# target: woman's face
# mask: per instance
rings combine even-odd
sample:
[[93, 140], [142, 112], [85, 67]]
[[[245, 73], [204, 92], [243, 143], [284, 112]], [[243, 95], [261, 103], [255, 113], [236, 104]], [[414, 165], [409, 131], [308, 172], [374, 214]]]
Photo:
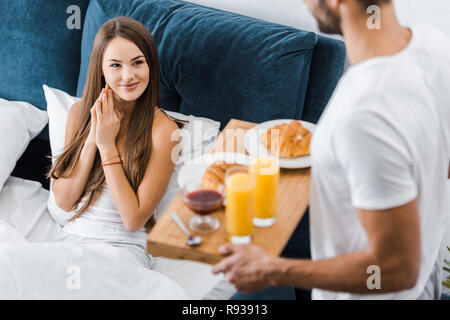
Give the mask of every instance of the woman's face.
[[116, 37], [110, 41], [105, 51], [102, 65], [102, 69], [105, 80], [112, 90], [114, 94], [114, 98], [119, 102], [129, 102], [136, 101], [146, 89], [149, 82], [149, 67], [143, 53], [133, 42], [121, 37]]

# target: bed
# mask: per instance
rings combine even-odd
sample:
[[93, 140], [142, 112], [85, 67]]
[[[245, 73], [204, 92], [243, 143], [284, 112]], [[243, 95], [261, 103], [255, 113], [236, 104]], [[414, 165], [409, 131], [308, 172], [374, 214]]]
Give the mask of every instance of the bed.
[[[103, 245], [81, 246], [42, 241], [44, 235], [50, 234], [48, 220], [52, 218], [47, 207], [49, 193], [39, 182], [10, 176], [6, 182], [0, 194], [0, 299], [228, 299], [237, 291], [221, 276], [212, 275], [210, 265], [191, 261], [155, 257], [151, 269], [142, 268], [141, 264], [122, 263], [130, 260], [125, 253], [112, 247]], [[67, 287], [71, 272], [71, 266], [82, 272], [81, 290], [71, 290]]]
[[[0, 99], [0, 143], [4, 151], [0, 156], [0, 299], [201, 299], [228, 299], [237, 291], [220, 275], [212, 275], [210, 265], [191, 261], [153, 257], [152, 264], [147, 266], [126, 251], [111, 245], [97, 242], [88, 244], [55, 242], [55, 237], [67, 218], [66, 213], [60, 214], [47, 204], [54, 198], [45, 175], [47, 169], [51, 164], [50, 154], [56, 155], [64, 142], [65, 130], [65, 120], [68, 110], [77, 98], [59, 90], [44, 86], [48, 110], [42, 111], [28, 103]], [[162, 213], [179, 190], [176, 181], [178, 166], [176, 166], [165, 195], [158, 208], [158, 212]], [[206, 129], [214, 129], [218, 133], [219, 123], [205, 119], [202, 126]], [[47, 125], [51, 128], [48, 141], [36, 137]], [[211, 141], [207, 139], [191, 149], [196, 152], [202, 152], [204, 144], [208, 145]], [[186, 116], [183, 121], [192, 122], [201, 119], [193, 116]]]

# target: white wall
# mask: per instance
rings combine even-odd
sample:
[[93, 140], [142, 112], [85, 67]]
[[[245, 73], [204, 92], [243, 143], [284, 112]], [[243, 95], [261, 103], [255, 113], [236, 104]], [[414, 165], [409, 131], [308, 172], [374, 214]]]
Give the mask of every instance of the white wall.
[[241, 14], [276, 23], [278, 23], [294, 27], [305, 30], [317, 31], [316, 23], [314, 18], [308, 11], [306, 6], [302, 0], [184, 0], [186, 1], [203, 5], [216, 8]]
[[394, 2], [399, 20], [405, 25], [426, 24], [430, 24], [435, 26], [445, 33], [450, 37], [450, 0], [394, 0]]
[[[282, 24], [305, 30], [318, 32], [315, 20], [309, 12], [304, 4], [303, 0], [185, 0], [187, 1], [242, 14], [268, 21]], [[434, 25], [450, 36], [450, 0], [393, 0], [397, 10], [397, 14], [402, 24], [410, 25], [426, 23]]]

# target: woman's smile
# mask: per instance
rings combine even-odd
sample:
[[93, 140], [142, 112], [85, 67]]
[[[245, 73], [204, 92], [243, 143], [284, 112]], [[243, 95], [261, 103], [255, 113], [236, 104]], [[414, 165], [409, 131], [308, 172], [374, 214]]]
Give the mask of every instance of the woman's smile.
[[137, 80], [136, 82], [134, 82], [127, 84], [119, 84], [119, 88], [120, 87], [126, 91], [129, 92], [134, 90], [138, 87], [139, 83]]

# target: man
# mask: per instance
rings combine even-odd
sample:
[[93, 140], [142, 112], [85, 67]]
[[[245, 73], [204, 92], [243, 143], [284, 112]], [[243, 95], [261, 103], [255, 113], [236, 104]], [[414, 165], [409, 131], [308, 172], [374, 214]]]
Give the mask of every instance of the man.
[[[421, 26], [409, 28], [402, 27], [396, 18], [393, 3], [389, 0], [304, 0], [316, 19], [322, 32], [343, 34], [351, 66], [341, 80], [320, 121], [311, 144], [312, 167], [311, 179], [310, 220], [312, 260], [288, 259], [270, 256], [262, 249], [253, 245], [223, 245], [219, 250], [228, 256], [212, 268], [214, 273], [223, 272], [235, 287], [246, 294], [270, 286], [288, 285], [304, 288], [313, 288], [312, 299], [440, 299], [441, 259], [438, 254], [450, 213], [448, 180], [450, 152], [450, 40], [433, 27]], [[372, 5], [377, 5], [379, 16], [369, 16], [367, 8]], [[381, 28], [373, 28], [374, 17], [381, 22]]]

